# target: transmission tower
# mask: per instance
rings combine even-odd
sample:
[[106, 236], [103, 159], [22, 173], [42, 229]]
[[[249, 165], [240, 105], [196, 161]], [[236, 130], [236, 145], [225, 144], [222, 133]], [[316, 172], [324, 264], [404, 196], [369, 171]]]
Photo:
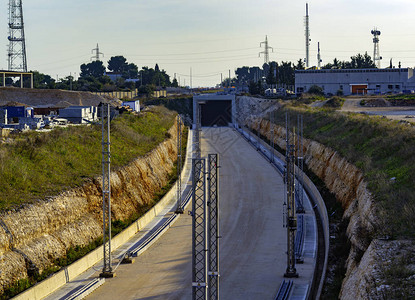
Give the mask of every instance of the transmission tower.
[[307, 69], [309, 66], [309, 48], [311, 39], [310, 38], [309, 20], [308, 7], [308, 3], [306, 3], [306, 7], [305, 26], [305, 40], [306, 52], [305, 63]]
[[273, 48], [269, 46], [268, 47], [268, 42], [267, 37], [266, 35], [265, 41], [264, 41], [260, 43], [260, 47], [262, 47], [262, 44], [264, 44], [264, 51], [263, 51], [259, 53], [259, 57], [262, 55], [260, 54], [264, 54], [264, 63], [268, 64], [269, 62], [269, 49], [270, 51], [270, 48], [273, 53]]
[[9, 34], [8, 38], [9, 42], [8, 55], [8, 71], [18, 71], [27, 72], [26, 48], [25, 43], [24, 26], [23, 17], [22, 0], [9, 0]]
[[372, 36], [373, 34], [374, 51], [373, 60], [377, 68], [379, 68], [381, 67], [380, 62], [382, 59], [381, 55], [380, 57], [379, 44], [379, 37], [381, 33], [375, 26], [374, 30], [371, 31]]
[[96, 52], [95, 53], [95, 54], [92, 58], [91, 56], [91, 60], [100, 61], [100, 55], [104, 56], [104, 54], [103, 53], [99, 51], [99, 47], [98, 42], [96, 48], [92, 49], [91, 52], [92, 53]]

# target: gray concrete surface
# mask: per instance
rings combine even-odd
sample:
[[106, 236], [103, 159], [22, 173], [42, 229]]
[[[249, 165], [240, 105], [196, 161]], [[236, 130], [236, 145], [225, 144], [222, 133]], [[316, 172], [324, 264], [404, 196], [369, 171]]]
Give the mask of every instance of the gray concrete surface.
[[[220, 289], [221, 299], [274, 299], [286, 267], [286, 231], [282, 226], [283, 183], [281, 177], [271, 165], [254, 149], [235, 132], [229, 128], [209, 128], [202, 131], [202, 155], [205, 156], [209, 153], [220, 153], [220, 229], [222, 237], [220, 241]], [[185, 213], [150, 249], [138, 257], [133, 265], [121, 265], [117, 270], [117, 277], [107, 280], [105, 284], [90, 295], [87, 299], [191, 299], [191, 218]], [[298, 268], [301, 277], [306, 281], [305, 273], [309, 273], [310, 266], [304, 264]]]

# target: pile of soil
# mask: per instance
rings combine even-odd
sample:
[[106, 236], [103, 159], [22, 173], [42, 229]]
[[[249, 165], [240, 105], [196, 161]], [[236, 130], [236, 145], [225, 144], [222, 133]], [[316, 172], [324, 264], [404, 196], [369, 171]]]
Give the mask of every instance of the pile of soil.
[[11, 102], [15, 102], [29, 106], [46, 107], [57, 107], [80, 106], [97, 106], [102, 102], [110, 101], [115, 99], [110, 97], [94, 94], [89, 92], [71, 91], [62, 90], [36, 89], [19, 88], [9, 87], [2, 87], [0, 90], [0, 106], [6, 105]]

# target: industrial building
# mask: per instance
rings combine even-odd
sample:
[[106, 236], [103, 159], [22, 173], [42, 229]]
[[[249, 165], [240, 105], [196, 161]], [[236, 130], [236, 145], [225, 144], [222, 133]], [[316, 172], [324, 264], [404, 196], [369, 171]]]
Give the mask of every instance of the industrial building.
[[381, 94], [404, 93], [413, 93], [415, 90], [415, 83], [414, 70], [411, 68], [402, 68], [380, 69], [331, 69], [309, 70], [295, 70], [295, 90], [297, 94], [305, 93], [314, 85], [321, 87], [326, 95], [335, 95], [338, 91], [342, 91], [344, 95], [363, 94]]
[[97, 107], [91, 106], [70, 106], [70, 107], [62, 109], [59, 110], [59, 117], [62, 118], [66, 119], [70, 122], [76, 124], [81, 124], [90, 123], [98, 120], [98, 111]]

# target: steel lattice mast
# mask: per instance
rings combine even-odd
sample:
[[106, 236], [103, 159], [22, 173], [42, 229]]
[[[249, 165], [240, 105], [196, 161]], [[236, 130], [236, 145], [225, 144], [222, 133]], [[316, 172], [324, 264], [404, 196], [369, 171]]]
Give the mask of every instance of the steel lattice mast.
[[296, 154], [297, 160], [298, 171], [297, 176], [298, 184], [296, 185], [298, 205], [297, 206], [297, 213], [303, 213], [305, 212], [303, 203], [304, 195], [303, 183], [304, 179], [303, 173], [304, 167], [304, 162], [303, 139], [303, 116], [298, 114], [297, 119], [297, 156]]
[[110, 163], [111, 159], [110, 148], [110, 103], [102, 103], [101, 109], [102, 139], [102, 185], [103, 207], [103, 268], [100, 277], [113, 277], [111, 262], [111, 197], [110, 174]]
[[9, 21], [8, 25], [9, 29], [9, 34], [8, 38], [9, 42], [8, 53], [8, 71], [18, 71], [27, 72], [26, 48], [25, 43], [24, 25], [23, 18], [22, 0], [9, 0]]
[[206, 248], [207, 244], [206, 242], [207, 238], [206, 209], [206, 184], [205, 159], [196, 158], [192, 160], [192, 179], [193, 183], [192, 216], [193, 220], [192, 233], [192, 300], [203, 300], [207, 299], [207, 253]]
[[295, 259], [295, 250], [294, 246], [295, 240], [295, 234], [297, 227], [296, 221], [295, 206], [295, 158], [294, 154], [295, 150], [295, 145], [291, 144], [290, 138], [289, 119], [288, 113], [286, 116], [286, 169], [285, 173], [287, 208], [286, 220], [287, 234], [287, 267], [284, 276], [290, 278], [295, 277], [299, 277], [295, 267], [296, 260]]
[[182, 189], [181, 175], [182, 169], [182, 119], [180, 115], [178, 115], [177, 120], [177, 204], [176, 213], [181, 214], [183, 213], [182, 203], [181, 199]]
[[208, 154], [208, 201], [207, 205], [208, 207], [208, 251], [209, 249], [208, 258], [208, 294], [210, 300], [219, 300], [219, 198], [218, 193], [219, 189], [218, 174], [218, 154]]
[[308, 68], [309, 66], [309, 55], [310, 39], [310, 35], [309, 20], [309, 16], [308, 3], [306, 3], [306, 15], [304, 19], [305, 25], [305, 40], [306, 52], [305, 63], [305, 67]]

